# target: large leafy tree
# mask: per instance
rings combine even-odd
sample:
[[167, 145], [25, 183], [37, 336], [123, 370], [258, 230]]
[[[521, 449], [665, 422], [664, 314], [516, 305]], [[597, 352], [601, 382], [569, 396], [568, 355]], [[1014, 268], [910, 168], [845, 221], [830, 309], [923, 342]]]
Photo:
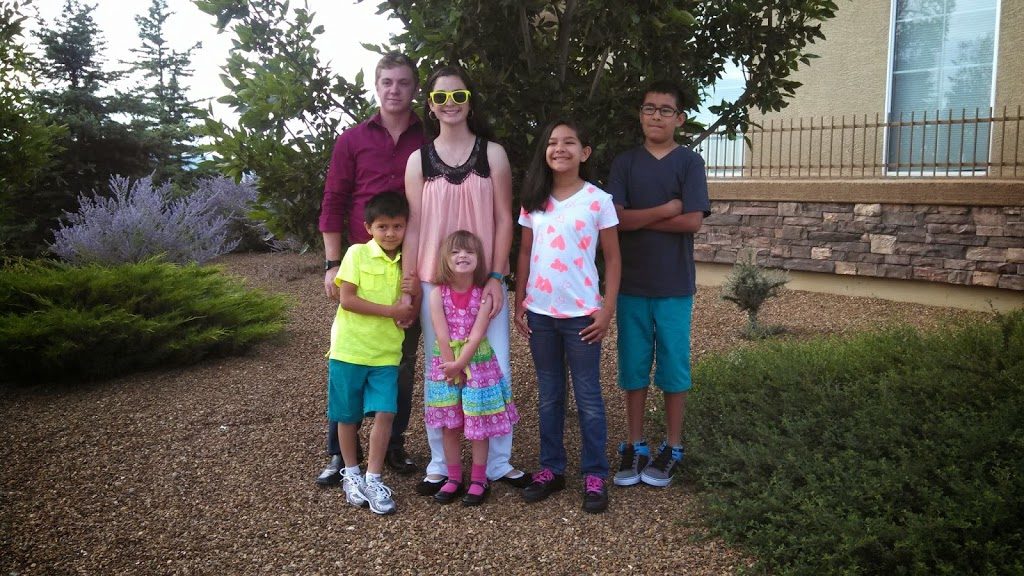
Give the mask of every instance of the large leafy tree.
[[92, 15], [96, 5], [86, 5], [76, 0], [66, 0], [60, 15], [54, 23], [42, 23], [38, 35], [43, 52], [39, 59], [37, 73], [42, 85], [34, 92], [34, 99], [56, 123], [67, 128], [57, 143], [62, 149], [53, 168], [37, 186], [21, 195], [15, 203], [19, 219], [25, 224], [25, 233], [17, 242], [27, 248], [43, 249], [62, 211], [75, 209], [78, 194], [106, 190], [109, 178], [114, 175], [141, 177], [153, 170], [146, 138], [117, 118], [138, 108], [130, 98], [120, 94], [107, 95], [111, 83], [118, 77], [118, 73], [105, 70], [102, 51], [105, 44]]
[[152, 151], [155, 164], [153, 180], [160, 183], [170, 179], [184, 185], [191, 183], [198, 154], [193, 126], [203, 113], [187, 95], [182, 82], [192, 76], [191, 60], [193, 52], [202, 47], [198, 41], [184, 50], [175, 50], [168, 45], [165, 30], [166, 21], [173, 14], [168, 8], [166, 0], [152, 0], [148, 11], [135, 17], [139, 30], [140, 46], [131, 50], [135, 59], [130, 63], [129, 72], [139, 74], [142, 79], [134, 93], [141, 106], [135, 115], [138, 127], [148, 134], [154, 145]]
[[822, 38], [821, 23], [834, 16], [838, 6], [830, 0], [691, 0], [657, 1], [580, 0], [496, 2], [480, 0], [390, 0], [379, 4], [379, 10], [403, 21], [405, 32], [392, 41], [427, 68], [443, 63], [461, 63], [477, 81], [500, 139], [506, 144], [514, 168], [526, 167], [536, 129], [556, 114], [573, 114], [588, 128], [595, 146], [595, 177], [603, 178], [614, 154], [639, 142], [638, 108], [641, 86], [655, 79], [673, 79], [687, 91], [686, 110], [695, 111], [716, 81], [732, 66], [742, 69], [746, 80], [745, 90], [735, 101], [714, 103], [710, 108], [720, 119], [707, 128], [691, 122], [682, 138], [693, 146], [718, 128], [736, 136], [748, 126], [750, 110], [779, 111], [800, 85], [788, 76], [815, 56], [805, 51], [814, 40]]
[[[779, 111], [800, 85], [789, 76], [815, 56], [806, 50], [821, 34], [821, 24], [834, 16], [838, 6], [831, 0], [638, 0], [630, 3], [617, 0], [388, 0], [377, 5], [380, 14], [399, 19], [406, 30], [392, 40], [392, 45], [420, 61], [423, 75], [439, 63], [460, 63], [477, 82], [498, 138], [507, 147], [516, 177], [527, 166], [533, 138], [543, 123], [557, 114], [573, 114], [589, 130], [594, 148], [592, 177], [603, 179], [614, 154], [639, 142], [638, 108], [641, 86], [654, 79], [676, 79], [687, 92], [686, 110], [694, 111], [730, 66], [740, 67], [746, 78], [745, 90], [735, 101], [714, 103], [710, 108], [721, 117], [710, 127], [689, 123], [683, 138], [694, 146], [716, 128], [736, 136], [748, 127], [750, 111]], [[233, 94], [224, 99], [242, 113], [238, 130], [209, 122], [222, 168], [237, 175], [251, 170], [261, 177], [285, 171], [267, 165], [276, 161], [302, 171], [294, 180], [305, 178], [301, 191], [294, 187], [264, 186], [261, 191], [267, 204], [301, 202], [307, 212], [300, 220], [284, 223], [290, 227], [308, 226], [306, 238], [315, 238], [315, 217], [325, 168], [339, 110], [347, 120], [358, 120], [365, 109], [359, 77], [354, 84], [332, 78], [316, 58], [308, 12], [301, 8], [288, 20], [286, 2], [279, 0], [195, 0], [198, 7], [215, 16], [222, 30], [230, 25], [237, 36], [236, 49], [225, 68]], [[280, 158], [267, 158], [268, 153], [284, 150]], [[290, 127], [303, 126], [301, 135]], [[388, 47], [369, 47], [382, 52]]]
[[63, 133], [62, 128], [52, 123], [46, 114], [30, 97], [36, 82], [32, 54], [25, 49], [24, 36], [25, 11], [31, 2], [6, 1], [0, 2], [0, 75], [0, 253], [22, 251], [25, 247], [22, 240], [33, 227], [31, 222], [26, 223], [19, 201], [32, 194], [46, 173], [54, 167], [59, 149], [55, 143]]
[[306, 8], [291, 8], [287, 0], [213, 0], [194, 2], [201, 10], [216, 17], [219, 30], [231, 29], [235, 36], [233, 49], [225, 66], [222, 79], [231, 92], [218, 100], [239, 114], [236, 126], [209, 119], [205, 122], [205, 133], [212, 137], [213, 162], [218, 170], [237, 179], [249, 173], [258, 177], [259, 207], [256, 213], [280, 239], [294, 240], [306, 246], [318, 242], [317, 217], [328, 163], [340, 121], [356, 122], [366, 117], [372, 109], [363, 92], [361, 73], [352, 83], [333, 74], [320, 59], [314, 41], [323, 31], [323, 26], [313, 26], [313, 14]]

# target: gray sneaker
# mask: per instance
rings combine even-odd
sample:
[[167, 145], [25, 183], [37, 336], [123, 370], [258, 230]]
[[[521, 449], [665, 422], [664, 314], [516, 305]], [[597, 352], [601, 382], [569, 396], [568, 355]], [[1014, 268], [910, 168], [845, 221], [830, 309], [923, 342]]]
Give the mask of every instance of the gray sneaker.
[[621, 462], [618, 470], [613, 477], [613, 483], [618, 486], [630, 486], [638, 484], [641, 480], [641, 475], [640, 471], [646, 467], [650, 459], [649, 452], [646, 442], [636, 443], [622, 442], [619, 447], [619, 452], [621, 456]]
[[365, 482], [363, 476], [359, 474], [350, 474], [342, 472], [342, 484], [348, 503], [357, 507], [363, 507], [369, 504], [365, 494]]
[[397, 508], [395, 503], [392, 498], [392, 492], [384, 483], [378, 480], [364, 481], [362, 495], [369, 506], [372, 512], [381, 515], [391, 514], [396, 512]]
[[663, 443], [657, 457], [641, 471], [641, 480], [646, 484], [658, 487], [666, 487], [672, 482], [673, 474], [683, 459], [684, 455], [684, 451], [682, 447], [674, 448], [669, 447], [666, 443]]

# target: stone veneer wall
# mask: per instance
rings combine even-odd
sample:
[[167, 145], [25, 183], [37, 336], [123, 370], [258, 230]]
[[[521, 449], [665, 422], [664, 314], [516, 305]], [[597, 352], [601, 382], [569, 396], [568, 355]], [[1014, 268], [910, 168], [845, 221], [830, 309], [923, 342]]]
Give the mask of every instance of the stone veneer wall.
[[959, 206], [951, 205], [728, 200], [712, 200], [712, 212], [695, 238], [695, 257], [700, 262], [733, 263], [741, 249], [757, 250], [759, 263], [768, 267], [827, 273], [929, 281], [1024, 290], [1024, 206]]

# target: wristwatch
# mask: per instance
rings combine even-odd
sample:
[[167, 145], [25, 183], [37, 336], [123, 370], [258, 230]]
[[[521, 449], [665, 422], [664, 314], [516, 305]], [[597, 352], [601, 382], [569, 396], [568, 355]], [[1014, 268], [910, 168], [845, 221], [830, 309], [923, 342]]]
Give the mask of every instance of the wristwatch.
[[342, 261], [338, 260], [325, 260], [324, 266], [324, 270], [327, 271], [333, 268], [339, 267]]

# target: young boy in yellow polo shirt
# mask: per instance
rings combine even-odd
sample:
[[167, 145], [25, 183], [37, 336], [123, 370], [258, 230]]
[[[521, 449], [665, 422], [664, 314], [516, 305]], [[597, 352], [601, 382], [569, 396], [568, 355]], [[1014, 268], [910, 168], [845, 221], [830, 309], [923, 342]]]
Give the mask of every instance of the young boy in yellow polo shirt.
[[[340, 304], [332, 327], [328, 385], [328, 419], [337, 421], [342, 455], [344, 461], [343, 486], [348, 503], [359, 507], [368, 506], [375, 514], [389, 514], [397, 511], [390, 490], [380, 479], [397, 404], [397, 382], [404, 332], [396, 323], [414, 315], [413, 306], [399, 303], [401, 276], [400, 252], [409, 215], [409, 206], [403, 194], [387, 191], [374, 197], [365, 207], [364, 224], [372, 238], [368, 243], [351, 245], [343, 258], [335, 282], [340, 288]], [[358, 427], [364, 416], [374, 415], [374, 422], [369, 441], [369, 453], [365, 478], [361, 474], [357, 457]]]

